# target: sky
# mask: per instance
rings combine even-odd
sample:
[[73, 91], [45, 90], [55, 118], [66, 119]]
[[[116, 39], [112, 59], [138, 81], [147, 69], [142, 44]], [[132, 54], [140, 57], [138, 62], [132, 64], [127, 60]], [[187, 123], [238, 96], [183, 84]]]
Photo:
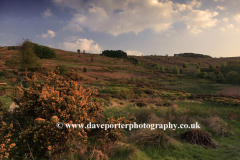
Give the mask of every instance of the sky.
[[105, 50], [120, 50], [124, 51], [129, 55], [135, 55], [139, 56], [146, 55], [167, 55], [172, 56], [175, 54], [189, 52], [207, 55], [214, 57], [233, 57], [240, 56], [240, 0], [0, 0], [0, 46], [11, 46], [16, 45], [22, 40], [27, 38], [33, 42], [38, 44], [60, 49], [77, 52], [77, 49], [84, 50], [88, 53], [93, 53], [98, 54]]

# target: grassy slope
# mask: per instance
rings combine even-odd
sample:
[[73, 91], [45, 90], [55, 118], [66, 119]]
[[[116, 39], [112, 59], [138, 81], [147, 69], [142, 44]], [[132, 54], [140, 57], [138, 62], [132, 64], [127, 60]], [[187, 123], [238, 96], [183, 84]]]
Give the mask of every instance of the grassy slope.
[[[138, 116], [146, 113], [151, 112], [160, 118], [164, 118], [169, 122], [177, 122], [186, 114], [193, 119], [201, 124], [201, 130], [209, 133], [212, 139], [220, 146], [216, 149], [205, 149], [201, 146], [193, 145], [179, 141], [172, 146], [164, 149], [161, 147], [142, 147], [129, 140], [125, 142], [130, 145], [130, 150], [117, 149], [119, 150], [109, 157], [111, 159], [191, 159], [238, 159], [240, 151], [239, 139], [240, 127], [240, 118], [239, 116], [233, 120], [229, 120], [229, 113], [233, 112], [237, 115], [240, 115], [240, 110], [239, 106], [232, 107], [208, 102], [181, 100], [180, 96], [183, 96], [183, 93], [156, 88], [162, 86], [169, 88], [176, 89], [191, 93], [211, 93], [216, 94], [218, 90], [230, 86], [211, 83], [207, 81], [199, 79], [194, 79], [184, 76], [179, 77], [171, 74], [154, 71], [154, 70], [141, 67], [137, 67], [129, 60], [115, 59], [98, 55], [94, 55], [94, 62], [90, 62], [91, 55], [87, 54], [81, 54], [79, 58], [77, 53], [64, 51], [60, 50], [56, 50], [57, 54], [57, 58], [53, 60], [41, 60], [42, 65], [52, 69], [59, 64], [64, 64], [82, 74], [84, 80], [80, 82], [83, 86], [97, 88], [100, 93], [105, 94], [117, 94], [123, 97], [123, 100], [112, 98], [107, 99], [101, 98], [94, 98], [96, 100], [105, 102], [104, 109], [104, 113], [106, 117], [129, 117], [133, 115]], [[198, 63], [201, 62], [201, 67], [208, 67], [210, 63], [214, 66], [220, 66], [220, 62], [227, 62], [232, 59], [225, 58], [211, 59], [178, 57], [148, 56], [134, 58], [139, 59], [147, 66], [155, 63], [169, 67], [176, 64], [180, 69], [185, 62], [190, 70], [195, 70]], [[206, 118], [216, 116], [221, 118], [225, 124], [231, 125], [232, 129], [225, 128], [229, 134], [228, 136], [221, 136], [217, 135], [218, 131], [205, 122]], [[8, 51], [2, 48], [0, 55], [5, 60], [1, 60], [0, 64], [5, 64], [2, 62], [12, 56], [8, 55], [17, 52], [13, 50]], [[174, 140], [174, 136], [187, 130], [184, 129], [178, 129], [175, 131], [164, 131]], [[146, 108], [137, 107], [131, 100], [143, 101], [148, 104]], [[122, 130], [127, 140], [135, 131]], [[4, 96], [0, 96], [1, 100], [9, 106], [11, 100]], [[146, 85], [141, 87], [136, 86], [139, 82]], [[154, 92], [146, 94], [144, 90], [150, 90]], [[88, 71], [83, 73], [84, 66]], [[170, 116], [174, 112], [175, 119]], [[163, 105], [170, 102], [170, 105]], [[160, 102], [163, 106], [158, 106]], [[176, 110], [173, 112], [174, 105]], [[2, 82], [7, 79], [1, 79]], [[187, 110], [191, 110], [190, 114]]]

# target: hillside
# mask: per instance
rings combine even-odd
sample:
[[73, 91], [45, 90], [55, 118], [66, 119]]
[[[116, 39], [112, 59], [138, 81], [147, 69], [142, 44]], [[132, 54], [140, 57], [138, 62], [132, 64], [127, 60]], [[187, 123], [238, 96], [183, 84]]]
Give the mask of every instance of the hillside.
[[[84, 88], [88, 88], [97, 89], [98, 94], [94, 95], [89, 99], [95, 102], [103, 102], [103, 115], [106, 119], [126, 117], [128, 119], [135, 115], [135, 122], [139, 124], [166, 124], [170, 123], [175, 124], [194, 124], [198, 122], [202, 128], [190, 130], [187, 128], [182, 129], [178, 128], [175, 130], [171, 128], [166, 130], [160, 129], [153, 130], [149, 129], [122, 129], [120, 133], [124, 135], [124, 138], [114, 143], [101, 142], [95, 143], [89, 137], [86, 151], [72, 147], [72, 151], [57, 154], [58, 158], [70, 158], [69, 152], [71, 152], [72, 159], [86, 159], [90, 157], [97, 159], [136, 159], [170, 159], [174, 160], [181, 159], [238, 159], [240, 151], [240, 147], [239, 143], [240, 137], [240, 95], [239, 88], [226, 83], [216, 83], [216, 80], [192, 77], [197, 68], [209, 68], [209, 64], [216, 68], [220, 67], [223, 62], [227, 63], [233, 60], [240, 60], [240, 58], [201, 58], [161, 56], [129, 56], [125, 59], [108, 57], [97, 54], [81, 53], [71, 52], [53, 48], [58, 57], [51, 59], [40, 59], [41, 65], [29, 72], [35, 73], [42, 83], [45, 80], [41, 77], [47, 75], [49, 71], [55, 71], [56, 66], [64, 66], [68, 69], [63, 76], [62, 80], [71, 81], [75, 81]], [[15, 69], [10, 69], [5, 65], [5, 61], [11, 58], [18, 50], [1, 46], [0, 51], [0, 83], [6, 82], [8, 86], [0, 86], [0, 99], [7, 109], [13, 101], [5, 94], [10, 94], [14, 87], [23, 84], [25, 88], [29, 87], [21, 77], [19, 72]], [[182, 70], [182, 74], [173, 74], [172, 69], [175, 65]], [[164, 71], [152, 66], [165, 66]], [[21, 154], [13, 151], [9, 153], [14, 157], [14, 153], [19, 156]], [[38, 118], [43, 118], [43, 114], [39, 114]], [[183, 68], [183, 64], [186, 64], [187, 68]], [[30, 139], [29, 143], [35, 144]], [[27, 154], [29, 159], [31, 154]], [[30, 107], [36, 107], [36, 104]]]

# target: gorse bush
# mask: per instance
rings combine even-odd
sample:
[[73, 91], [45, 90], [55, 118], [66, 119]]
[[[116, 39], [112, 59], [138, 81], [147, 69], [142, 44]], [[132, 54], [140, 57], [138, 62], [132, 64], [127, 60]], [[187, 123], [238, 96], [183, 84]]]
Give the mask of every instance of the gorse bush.
[[19, 159], [23, 159], [26, 154], [31, 159], [35, 158], [40, 159], [42, 158], [47, 159], [64, 154], [72, 154], [81, 148], [78, 147], [89, 145], [88, 141], [89, 137], [92, 137], [98, 145], [94, 147], [104, 150], [105, 147], [113, 142], [122, 138], [121, 129], [118, 128], [105, 131], [102, 129], [88, 129], [84, 128], [72, 129], [59, 129], [55, 126], [57, 122], [78, 124], [99, 123], [106, 123], [110, 124], [127, 123], [131, 122], [124, 118], [114, 119], [113, 118], [107, 119], [102, 115], [103, 110], [100, 106], [104, 103], [97, 102], [93, 102], [90, 97], [99, 93], [95, 90], [91, 89], [84, 89], [75, 82], [70, 80], [66, 81], [63, 77], [50, 72], [48, 76], [44, 76], [45, 82], [43, 83], [39, 83], [37, 77], [33, 75], [32, 79], [26, 78], [29, 88], [17, 87], [14, 88], [11, 98], [19, 107], [15, 109], [12, 113], [7, 112], [5, 107], [1, 107], [3, 114], [3, 118], [5, 122], [1, 122], [0, 143], [6, 151], [0, 151], [0, 156], [4, 156], [13, 157]]

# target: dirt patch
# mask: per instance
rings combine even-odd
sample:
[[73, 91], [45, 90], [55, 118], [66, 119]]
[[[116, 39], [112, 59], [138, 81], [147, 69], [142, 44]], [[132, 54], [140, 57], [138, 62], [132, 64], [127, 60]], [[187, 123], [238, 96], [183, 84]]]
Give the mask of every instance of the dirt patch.
[[240, 96], [240, 86], [231, 86], [233, 87], [229, 87], [219, 91], [217, 92], [220, 94], [228, 95], [233, 96]]

